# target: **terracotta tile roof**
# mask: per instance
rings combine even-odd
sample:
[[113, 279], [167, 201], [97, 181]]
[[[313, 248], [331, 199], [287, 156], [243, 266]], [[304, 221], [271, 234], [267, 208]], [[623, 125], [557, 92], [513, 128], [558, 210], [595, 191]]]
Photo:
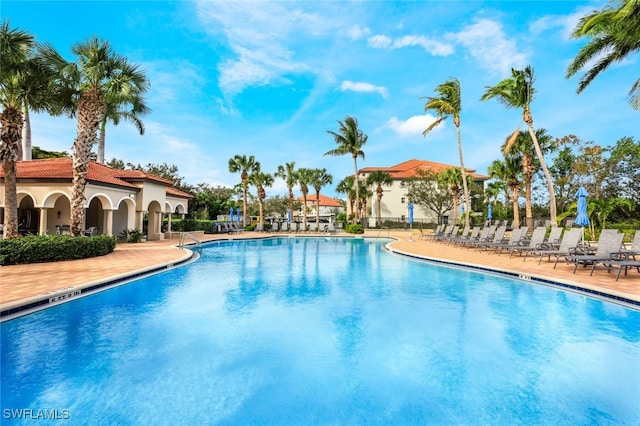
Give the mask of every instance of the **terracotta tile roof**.
[[[320, 206], [333, 207], [341, 207], [340, 201], [333, 198], [325, 196], [320, 193]], [[314, 194], [307, 194], [307, 202], [310, 203], [312, 202], [315, 203], [317, 199], [315, 192]], [[298, 201], [303, 202], [303, 197], [301, 196], [297, 198]]]
[[[424, 160], [412, 159], [390, 167], [367, 167], [359, 170], [360, 173], [370, 173], [377, 170], [384, 171], [390, 174], [393, 179], [404, 179], [418, 176], [417, 175], [417, 170], [429, 170], [435, 173], [439, 173], [447, 169], [458, 166], [451, 165]], [[471, 174], [476, 179], [481, 180], [485, 180], [489, 179], [489, 176], [477, 174], [474, 169], [466, 168], [467, 172]]]
[[[124, 170], [114, 169], [106, 165], [91, 161], [88, 166], [87, 177], [88, 182], [118, 186], [138, 190], [139, 187], [130, 182], [141, 181], [151, 181], [162, 184], [167, 185], [167, 194], [180, 197], [191, 198], [194, 196], [171, 187], [172, 181], [142, 171], [134, 170]], [[16, 163], [18, 181], [23, 180], [67, 180], [71, 182], [73, 177], [72, 170], [72, 159], [68, 157], [61, 158], [43, 159], [25, 161], [20, 161]], [[0, 169], [0, 178], [4, 177], [3, 169]]]

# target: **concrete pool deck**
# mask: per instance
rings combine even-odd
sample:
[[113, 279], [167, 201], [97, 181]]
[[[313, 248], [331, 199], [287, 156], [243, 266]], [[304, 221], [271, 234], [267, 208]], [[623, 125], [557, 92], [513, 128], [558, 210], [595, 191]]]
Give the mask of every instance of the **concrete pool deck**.
[[[131, 244], [118, 244], [114, 252], [108, 255], [95, 258], [69, 261], [35, 264], [4, 266], [0, 267], [0, 311], [4, 313], [9, 310], [32, 304], [34, 301], [78, 295], [80, 290], [119, 280], [123, 281], [130, 277], [138, 276], [188, 261], [192, 255], [192, 251], [179, 249], [177, 239]], [[552, 263], [529, 258], [525, 263], [522, 257], [509, 258], [506, 254], [499, 255], [485, 251], [455, 247], [441, 243], [418, 240], [418, 231], [382, 231], [374, 230], [365, 232], [365, 237], [393, 237], [398, 240], [389, 244], [390, 250], [403, 254], [438, 261], [503, 272], [522, 277], [554, 282], [635, 302], [636, 308], [640, 302], [640, 273], [631, 269], [627, 276], [622, 275], [619, 280], [615, 281], [615, 272], [608, 273], [604, 269], [597, 270], [590, 276], [590, 268], [578, 268], [577, 273], [573, 274], [573, 266], [560, 262], [554, 270]], [[237, 234], [197, 235], [202, 241], [271, 237], [288, 234], [246, 232]], [[306, 234], [293, 234], [300, 237], [323, 235], [310, 233]], [[350, 236], [350, 234], [336, 234], [340, 236]]]

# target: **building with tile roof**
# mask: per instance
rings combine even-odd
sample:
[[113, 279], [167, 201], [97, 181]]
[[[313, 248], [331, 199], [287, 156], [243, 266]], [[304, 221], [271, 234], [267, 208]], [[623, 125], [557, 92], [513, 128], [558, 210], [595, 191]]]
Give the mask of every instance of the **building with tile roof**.
[[[381, 201], [381, 216], [395, 220], [405, 220], [408, 215], [408, 208], [409, 202], [404, 182], [409, 179], [418, 177], [418, 171], [430, 171], [436, 174], [450, 168], [459, 168], [457, 166], [417, 159], [412, 159], [390, 167], [367, 167], [359, 170], [359, 179], [366, 179], [369, 174], [375, 171], [383, 171], [389, 173], [393, 180], [393, 184], [389, 186], [382, 186], [384, 192]], [[424, 222], [436, 223], [438, 219], [434, 212], [414, 204], [414, 220]], [[371, 223], [375, 224], [376, 208], [376, 199], [375, 193], [376, 187], [369, 188], [374, 195], [367, 200], [368, 215]], [[474, 169], [465, 169], [473, 180], [484, 187], [484, 182], [489, 179], [489, 176], [477, 174]], [[453, 212], [449, 212], [444, 217], [445, 222]], [[465, 202], [461, 199], [461, 203]]]
[[[188, 211], [188, 202], [193, 196], [173, 187], [172, 181], [138, 170], [120, 170], [92, 161], [88, 165], [86, 193], [85, 229], [90, 229], [94, 232], [110, 235], [117, 235], [126, 229], [143, 229], [144, 217], [148, 219], [147, 239], [152, 240], [163, 239], [162, 221], [163, 215], [185, 215]], [[23, 233], [51, 234], [64, 232], [69, 229], [72, 194], [72, 161], [70, 157], [23, 161], [17, 162], [17, 189], [19, 230]], [[4, 218], [4, 174], [0, 168], [0, 218]]]
[[[320, 194], [319, 199], [319, 213], [322, 218], [330, 218], [331, 222], [335, 221], [335, 216], [337, 213], [344, 212], [345, 208], [339, 200]], [[316, 203], [318, 199], [315, 193], [307, 195], [307, 204], [308, 212], [306, 216], [315, 218], [316, 214]], [[303, 196], [300, 196], [296, 199], [302, 204], [304, 201]], [[301, 210], [298, 215], [302, 216]]]

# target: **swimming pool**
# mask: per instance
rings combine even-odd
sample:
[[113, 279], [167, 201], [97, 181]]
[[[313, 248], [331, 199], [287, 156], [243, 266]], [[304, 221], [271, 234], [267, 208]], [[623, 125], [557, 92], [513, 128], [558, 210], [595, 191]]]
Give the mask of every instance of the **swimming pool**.
[[227, 241], [205, 245], [200, 261], [1, 324], [1, 392], [3, 420], [20, 416], [68, 415], [67, 424], [527, 424], [640, 424], [640, 311], [576, 294], [493, 275], [449, 269], [381, 251], [381, 242], [364, 239], [316, 238], [275, 238], [262, 240]]

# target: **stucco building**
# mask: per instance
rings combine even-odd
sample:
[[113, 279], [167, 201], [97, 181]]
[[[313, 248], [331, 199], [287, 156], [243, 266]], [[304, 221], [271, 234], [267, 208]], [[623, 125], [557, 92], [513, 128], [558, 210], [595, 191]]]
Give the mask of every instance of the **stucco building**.
[[[136, 229], [143, 230], [143, 222], [147, 219], [146, 237], [150, 240], [164, 239], [166, 232], [171, 233], [170, 220], [168, 229], [163, 229], [162, 224], [163, 214], [170, 218], [174, 215], [184, 216], [188, 211], [188, 200], [194, 196], [171, 187], [174, 182], [139, 170], [121, 170], [91, 161], [88, 167], [87, 182], [85, 193], [85, 228], [101, 234], [117, 235], [126, 229]], [[20, 233], [49, 234], [69, 232], [72, 192], [72, 158], [56, 158], [17, 162], [17, 189], [19, 229]], [[4, 220], [5, 201], [4, 174], [0, 168], [0, 220]]]

